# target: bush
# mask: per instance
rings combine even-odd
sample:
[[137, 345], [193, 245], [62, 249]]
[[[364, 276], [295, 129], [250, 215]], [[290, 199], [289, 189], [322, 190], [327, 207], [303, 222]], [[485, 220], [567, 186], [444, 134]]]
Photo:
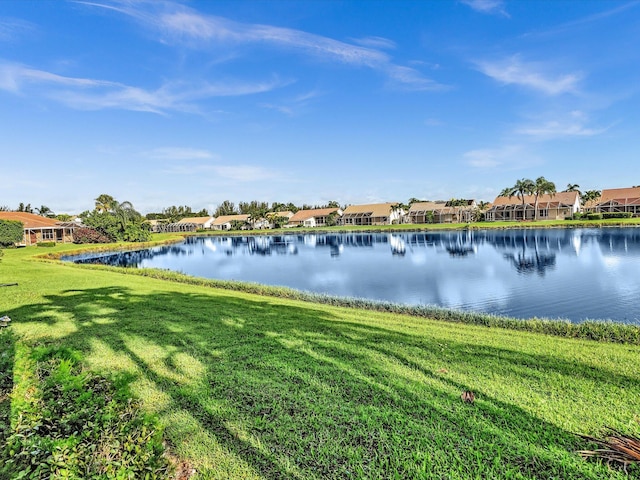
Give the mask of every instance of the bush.
[[169, 464], [163, 455], [162, 432], [155, 418], [145, 416], [137, 402], [131, 400], [126, 384], [84, 371], [79, 364], [78, 354], [66, 348], [40, 348], [34, 352], [32, 359], [36, 382], [30, 390], [30, 395], [16, 403], [17, 414], [9, 429], [5, 445], [0, 447], [0, 478], [65, 478], [69, 479], [92, 478], [137, 478], [152, 479], [169, 477]]
[[632, 218], [634, 213], [630, 212], [605, 212], [601, 214], [604, 219], [613, 218]]
[[0, 220], [0, 246], [11, 246], [22, 241], [24, 233], [24, 226], [22, 222], [9, 220]]
[[588, 214], [586, 213], [576, 212], [572, 215], [573, 216], [566, 219], [571, 220], [582, 220], [586, 218], [587, 218]]
[[79, 244], [106, 243], [111, 243], [112, 239], [103, 233], [95, 229], [83, 227], [74, 229], [73, 235], [73, 239], [74, 243]]
[[601, 220], [603, 217], [601, 213], [588, 213], [587, 215], [587, 219], [590, 220]]
[[37, 246], [40, 247], [54, 247], [56, 246], [56, 242], [50, 241], [48, 242], [41, 242], [37, 243]]

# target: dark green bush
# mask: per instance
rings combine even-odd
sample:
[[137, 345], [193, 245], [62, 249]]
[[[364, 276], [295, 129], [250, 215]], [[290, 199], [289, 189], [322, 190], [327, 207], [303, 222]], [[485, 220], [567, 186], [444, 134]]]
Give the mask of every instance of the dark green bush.
[[601, 213], [588, 213], [587, 215], [587, 219], [590, 220], [601, 220], [603, 217]]
[[46, 242], [41, 242], [37, 243], [37, 246], [40, 247], [54, 247], [56, 246], [56, 242], [50, 241]]
[[603, 213], [602, 214], [602, 218], [606, 219], [611, 218], [632, 218], [634, 213], [630, 212], [605, 212]]
[[9, 246], [13, 245], [22, 241], [23, 237], [24, 230], [24, 226], [22, 222], [9, 220], [0, 220], [0, 246]]

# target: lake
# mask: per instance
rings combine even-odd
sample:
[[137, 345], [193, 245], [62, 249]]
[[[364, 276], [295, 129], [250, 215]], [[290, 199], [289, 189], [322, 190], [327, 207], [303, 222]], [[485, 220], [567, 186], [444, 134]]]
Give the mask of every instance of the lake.
[[627, 323], [640, 323], [640, 228], [607, 228], [603, 229], [525, 229], [440, 232], [307, 234], [244, 236], [189, 237], [181, 243], [137, 251], [67, 257], [71, 261], [133, 267], [167, 269], [205, 278], [254, 282], [340, 296], [358, 297], [414, 305], [431, 305], [524, 318], [539, 317], [568, 319], [577, 323], [588, 319], [607, 319]]

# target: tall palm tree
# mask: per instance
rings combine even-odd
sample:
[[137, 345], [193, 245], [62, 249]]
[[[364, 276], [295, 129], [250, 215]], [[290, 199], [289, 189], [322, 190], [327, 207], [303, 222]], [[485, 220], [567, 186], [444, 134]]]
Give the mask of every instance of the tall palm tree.
[[576, 191], [580, 194], [581, 193], [579, 184], [572, 184], [568, 183], [566, 188], [565, 191], [566, 192], [572, 192]]
[[95, 200], [95, 209], [99, 212], [104, 213], [109, 212], [113, 212], [118, 203], [111, 195], [101, 194]]
[[548, 180], [541, 176], [536, 179], [532, 193], [535, 195], [534, 214], [534, 219], [538, 221], [538, 203], [540, 195], [549, 194], [552, 196], [556, 193], [556, 188], [554, 183]]
[[510, 198], [516, 196], [521, 199], [522, 203], [523, 211], [523, 220], [526, 219], [525, 196], [533, 194], [535, 186], [535, 184], [532, 180], [523, 178], [517, 181], [513, 187], [509, 187], [505, 189], [501, 192], [501, 196], [507, 196]]

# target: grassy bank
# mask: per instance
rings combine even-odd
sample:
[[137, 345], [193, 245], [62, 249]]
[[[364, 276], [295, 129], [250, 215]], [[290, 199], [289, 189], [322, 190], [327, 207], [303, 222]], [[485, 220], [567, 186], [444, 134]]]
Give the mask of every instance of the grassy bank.
[[[19, 285], [0, 289], [0, 314], [12, 317], [12, 326], [0, 332], [5, 375], [0, 392], [0, 419], [10, 417], [13, 426], [19, 416], [34, 352], [64, 347], [76, 353], [88, 373], [124, 382], [146, 412], [156, 416], [174, 453], [196, 469], [198, 478], [627, 478], [623, 471], [580, 458], [573, 452], [590, 446], [574, 433], [599, 435], [605, 425], [636, 435], [640, 433], [640, 346], [555, 337], [528, 332], [432, 320], [399, 314], [341, 307], [216, 288], [59, 263], [34, 261], [30, 256], [44, 253], [42, 249], [7, 250], [0, 266], [0, 281]], [[467, 389], [476, 393], [475, 404], [463, 404], [459, 395]], [[78, 247], [59, 246], [50, 250], [54, 253]], [[640, 475], [638, 467], [629, 467], [631, 475]]]

